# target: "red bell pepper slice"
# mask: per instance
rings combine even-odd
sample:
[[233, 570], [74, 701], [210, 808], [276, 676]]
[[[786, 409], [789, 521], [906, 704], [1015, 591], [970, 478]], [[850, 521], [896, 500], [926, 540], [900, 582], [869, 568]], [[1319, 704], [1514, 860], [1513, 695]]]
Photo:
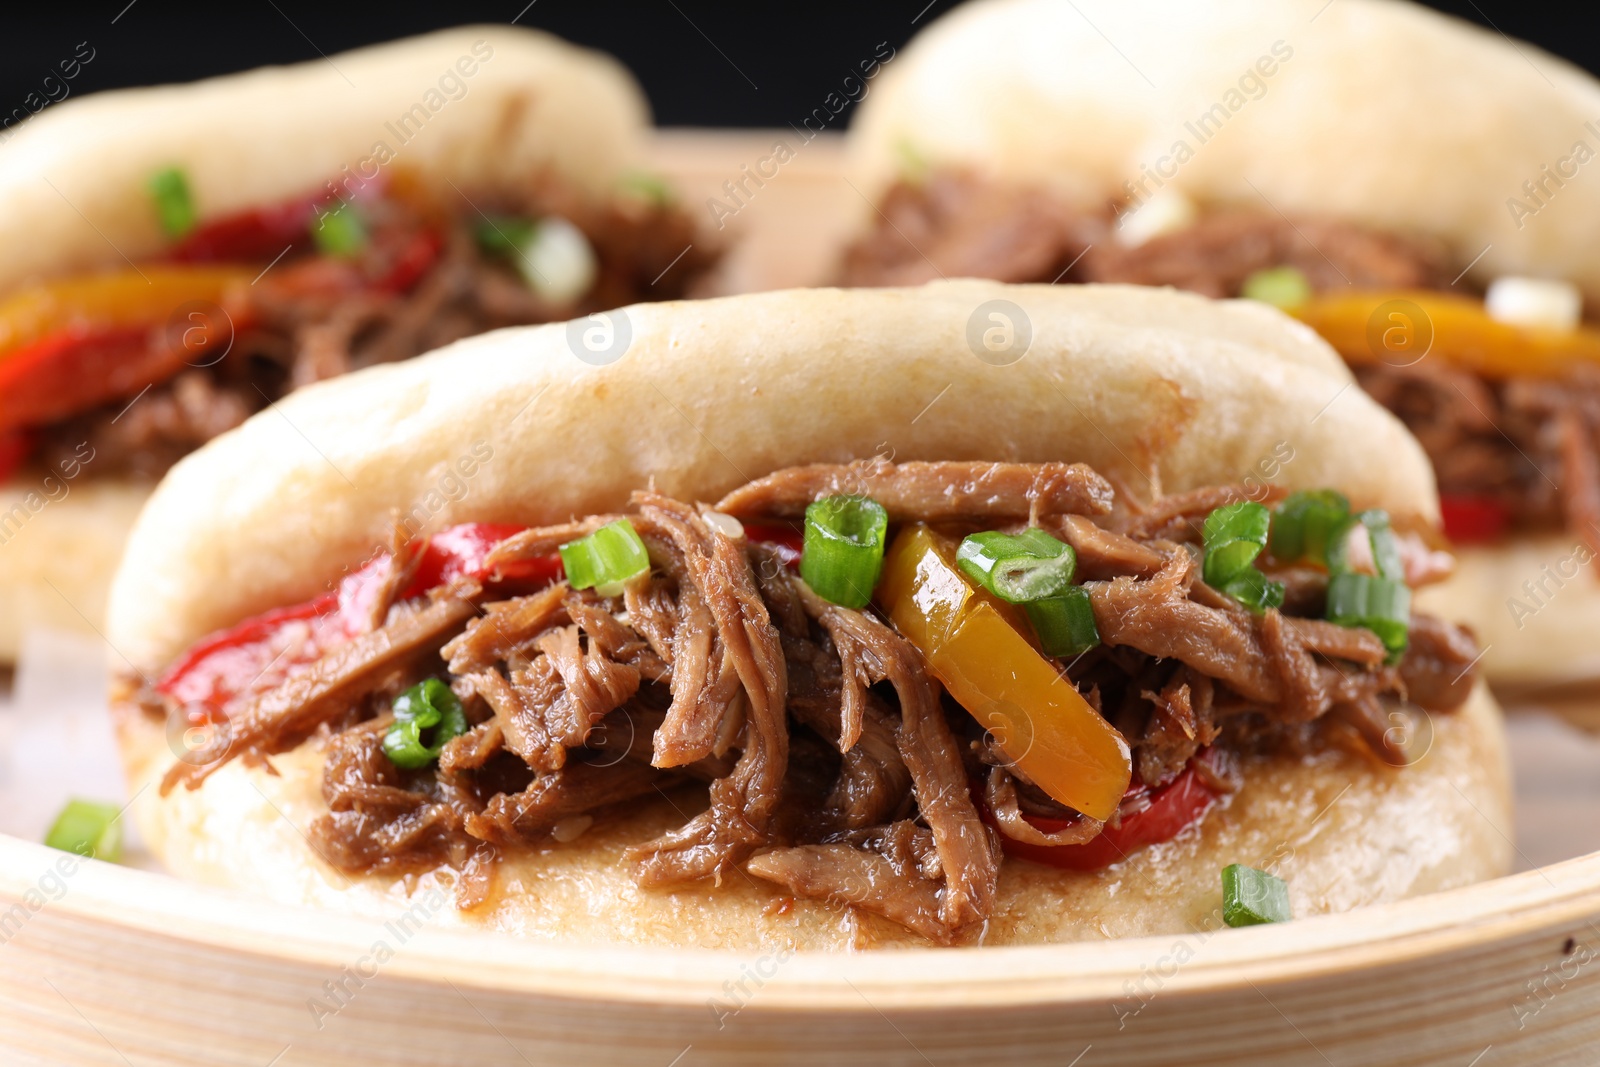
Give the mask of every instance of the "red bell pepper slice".
[[272, 261], [288, 247], [310, 244], [309, 228], [318, 206], [329, 199], [325, 194], [291, 201], [268, 207], [247, 209], [200, 224], [169, 251], [170, 258], [181, 263]]
[[163, 379], [183, 364], [183, 353], [175, 347], [153, 342], [149, 326], [125, 326], [100, 329], [70, 328], [10, 353], [0, 360], [0, 433], [54, 422], [118, 397], [133, 395], [150, 382]]
[[[156, 684], [156, 690], [194, 709], [191, 714], [200, 720], [214, 717], [239, 696], [249, 695], [268, 667], [276, 668], [274, 677], [315, 660], [324, 652], [358, 634], [370, 616], [373, 599], [392, 562], [383, 554], [345, 577], [335, 591], [301, 604], [269, 611], [201, 639], [176, 661]], [[474, 523], [449, 527], [430, 538], [405, 597], [417, 596], [460, 577], [539, 583], [557, 580], [563, 573], [558, 555], [517, 562], [491, 573], [484, 562], [490, 550], [501, 541], [525, 528], [519, 525]], [[287, 630], [293, 626], [305, 627], [304, 640], [289, 646]]]
[[[1172, 839], [1188, 826], [1198, 821], [1218, 799], [1218, 794], [1201, 779], [1190, 764], [1171, 781], [1153, 790], [1138, 782], [1130, 786], [1122, 801], [1125, 810], [1142, 797], [1148, 798], [1148, 806], [1122, 817], [1119, 827], [1107, 826], [1099, 836], [1081, 845], [1046, 846], [1013, 840], [1001, 833], [1002, 845], [1007, 854], [1045, 865], [1080, 871], [1098, 870], [1123, 860], [1139, 849]], [[1044, 833], [1055, 833], [1072, 826], [1074, 821], [1024, 814], [1024, 820]], [[984, 795], [981, 782], [974, 782], [973, 792], [982, 819], [999, 830]]]
[[1504, 536], [1511, 519], [1511, 510], [1495, 498], [1466, 495], [1444, 495], [1440, 501], [1442, 525], [1447, 537], [1456, 544], [1481, 544], [1495, 542]]
[[754, 542], [768, 544], [774, 548], [781, 562], [792, 571], [797, 571], [804, 546], [804, 536], [802, 532], [784, 526], [744, 523], [747, 540]]

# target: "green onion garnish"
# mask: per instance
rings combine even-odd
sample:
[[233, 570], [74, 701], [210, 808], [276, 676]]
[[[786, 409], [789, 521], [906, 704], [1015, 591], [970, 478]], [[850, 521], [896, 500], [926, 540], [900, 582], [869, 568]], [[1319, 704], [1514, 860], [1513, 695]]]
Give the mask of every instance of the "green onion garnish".
[[1073, 659], [1101, 643], [1088, 591], [1081, 586], [1070, 586], [1060, 595], [1025, 603], [1023, 607], [1046, 655]]
[[197, 222], [197, 215], [185, 173], [177, 167], [168, 167], [151, 176], [147, 188], [153, 199], [160, 228], [170, 238], [175, 239], [183, 237], [193, 229]]
[[867, 497], [856, 495], [839, 495], [818, 500], [806, 508], [800, 575], [818, 595], [835, 604], [854, 609], [865, 607], [870, 600], [881, 570], [887, 529], [887, 514], [882, 505]]
[[649, 172], [635, 170], [624, 175], [621, 183], [624, 190], [640, 197], [657, 206], [662, 206], [671, 202], [672, 196], [671, 188], [661, 176]]
[[1288, 266], [1281, 266], [1258, 271], [1250, 275], [1243, 284], [1240, 295], [1244, 298], [1259, 301], [1287, 310], [1303, 305], [1310, 299], [1312, 292], [1309, 282], [1304, 274], [1296, 268]]
[[989, 531], [968, 535], [959, 545], [956, 559], [960, 569], [992, 594], [1009, 603], [1018, 604], [1061, 595], [1070, 585], [1075, 571], [1076, 557], [1072, 548], [1039, 528], [1030, 528], [1017, 535]]
[[474, 232], [476, 241], [480, 248], [487, 253], [504, 256], [508, 258], [516, 256], [532, 241], [535, 226], [534, 222], [527, 218], [508, 216], [490, 216], [477, 225]]
[[1286, 882], [1272, 874], [1239, 864], [1231, 864], [1222, 870], [1223, 900], [1223, 920], [1230, 928], [1269, 923], [1285, 922], [1292, 918]]
[[1387, 513], [1379, 509], [1371, 509], [1360, 513], [1346, 520], [1339, 528], [1335, 539], [1328, 547], [1327, 562], [1329, 571], [1334, 574], [1345, 573], [1351, 569], [1348, 560], [1349, 533], [1358, 525], [1363, 526], [1368, 534], [1374, 565], [1379, 576], [1403, 582], [1404, 570], [1397, 539], [1392, 530]]
[[1254, 613], [1260, 614], [1269, 608], [1280, 608], [1284, 602], [1285, 588], [1282, 583], [1270, 580], [1260, 571], [1253, 567], [1249, 567], [1219, 587], [1221, 591], [1233, 597]]
[[1411, 592], [1403, 581], [1381, 577], [1347, 572], [1333, 575], [1328, 585], [1326, 619], [1342, 626], [1367, 628], [1378, 636], [1394, 661], [1407, 648]]
[[1038, 528], [1030, 528], [1014, 536], [991, 530], [969, 535], [959, 545], [956, 558], [962, 572], [1000, 600], [1023, 606], [1046, 654], [1059, 657], [1074, 657], [1101, 643], [1087, 590], [1071, 584], [1076, 568], [1076, 553], [1071, 547]]
[[72, 798], [64, 807], [43, 841], [48, 847], [114, 863], [120, 861], [122, 842], [120, 815], [121, 809], [117, 805]]
[[[394, 764], [405, 769], [419, 769], [435, 761], [447, 742], [467, 731], [467, 723], [462, 703], [441, 679], [431, 678], [408, 689], [395, 699], [393, 706], [394, 721], [385, 734], [382, 743], [385, 753]], [[433, 730], [433, 744], [427, 745], [422, 738], [424, 730]]]
[[477, 241], [486, 252], [503, 258], [517, 269], [529, 287], [552, 304], [570, 304], [589, 291], [598, 276], [599, 262], [592, 245], [580, 229], [563, 217], [552, 215], [536, 220], [519, 217], [497, 216], [488, 218], [475, 229]]
[[594, 588], [601, 597], [619, 595], [628, 581], [649, 570], [650, 564], [647, 549], [629, 520], [623, 518], [600, 528], [591, 534], [560, 546], [559, 551], [568, 582], [575, 589]]
[[1203, 527], [1204, 557], [1202, 567], [1203, 580], [1212, 587], [1230, 595], [1257, 614], [1283, 603], [1284, 590], [1281, 584], [1267, 579], [1252, 565], [1269, 540], [1272, 515], [1263, 505], [1250, 501], [1242, 501], [1214, 509], [1207, 517]]
[[1248, 569], [1267, 544], [1272, 514], [1263, 505], [1250, 501], [1242, 501], [1214, 509], [1207, 517], [1202, 530], [1205, 551], [1202, 577], [1209, 584], [1218, 589]]
[[1334, 490], [1303, 491], [1293, 492], [1278, 506], [1273, 517], [1270, 542], [1272, 555], [1282, 563], [1295, 563], [1305, 561], [1320, 565], [1326, 564], [1330, 547], [1340, 541], [1350, 514], [1350, 506], [1346, 497]]
[[319, 249], [325, 254], [339, 258], [351, 258], [359, 254], [367, 244], [368, 234], [366, 226], [357, 210], [350, 203], [341, 203], [338, 207], [320, 212], [312, 229], [313, 237]]

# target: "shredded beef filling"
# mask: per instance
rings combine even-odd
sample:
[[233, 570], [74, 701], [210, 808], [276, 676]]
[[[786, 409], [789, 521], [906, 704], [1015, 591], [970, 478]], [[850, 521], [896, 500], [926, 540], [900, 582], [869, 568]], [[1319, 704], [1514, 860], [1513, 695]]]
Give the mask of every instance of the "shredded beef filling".
[[[1314, 216], [1290, 218], [1270, 210], [1231, 209], [1204, 216], [1194, 224], [1128, 249], [1115, 240], [1113, 211], [1075, 208], [1038, 187], [1009, 187], [963, 172], [946, 170], [895, 185], [886, 193], [875, 226], [846, 252], [840, 273], [844, 285], [913, 285], [940, 277], [985, 277], [1010, 282], [1096, 282], [1178, 287], [1218, 298], [1237, 297], [1247, 277], [1263, 269], [1289, 265], [1304, 274], [1314, 291], [1435, 289], [1458, 291], [1461, 268], [1435, 243]], [[1435, 467], [1442, 495], [1491, 502], [1521, 530], [1570, 529], [1600, 554], [1600, 370], [1579, 365], [1560, 380], [1525, 378], [1494, 380], [1426, 358], [1412, 366], [1364, 365], [1355, 368], [1361, 387], [1402, 419], [1422, 444]]]
[[[633, 496], [629, 517], [648, 549], [653, 570], [611, 598], [557, 584], [511, 596], [466, 580], [391, 606], [375, 628], [238, 697], [228, 709], [233, 747], [214, 764], [176, 764], [164, 786], [197, 786], [228, 758], [257, 762], [323, 735], [326, 813], [309, 831], [314, 847], [343, 871], [407, 871], [447, 865], [461, 873], [459, 903], [470, 908], [492, 891], [495, 856], [505, 849], [566, 842], [597, 819], [622, 818], [626, 803], [672, 790], [681, 809], [702, 792], [704, 805], [681, 826], [627, 853], [642, 886], [673, 887], [748, 873], [805, 896], [875, 912], [938, 942], [952, 942], [994, 914], [1004, 835], [1037, 846], [1091, 841], [1103, 825], [1060, 806], [1004, 759], [979, 723], [942, 693], [916, 649], [873, 612], [825, 602], [784, 565], [776, 548], [731, 536], [701, 508], [648, 491]], [[814, 497], [853, 487], [879, 494], [897, 523], [931, 519], [949, 532], [1043, 524], [1075, 545], [1104, 643], [1061, 669], [1131, 745], [1136, 781], [1158, 787], [1192, 766], [1216, 789], [1235, 788], [1229, 753], [1345, 743], [1397, 765], [1388, 715], [1402, 701], [1446, 711], [1467, 699], [1476, 650], [1469, 634], [1433, 619], [1414, 617], [1410, 652], [1392, 665], [1373, 634], [1275, 610], [1256, 616], [1199, 580], [1199, 521], [1214, 504], [1240, 498], [1238, 488], [1205, 489], [1145, 504], [1121, 497], [1092, 469], [1070, 464], [874, 463], [786, 469], [736, 491], [716, 506], [749, 519], [782, 519]], [[443, 747], [437, 766], [403, 771], [381, 749], [396, 694], [428, 676], [445, 676], [464, 704], [470, 727]], [[613, 516], [518, 533], [495, 549], [501, 561], [538, 555]], [[1067, 828], [1044, 833], [1027, 816], [1068, 818]], [[979, 794], [997, 831], [980, 818]]]
[[[68, 463], [86, 442], [96, 459], [84, 469], [93, 476], [158, 477], [180, 458], [301, 386], [371, 365], [407, 359], [468, 336], [507, 326], [555, 321], [644, 300], [677, 299], [714, 263], [717, 253], [697, 238], [692, 218], [675, 206], [624, 200], [599, 208], [552, 182], [541, 182], [525, 202], [473, 198], [486, 211], [537, 217], [554, 213], [569, 219], [588, 237], [600, 265], [596, 283], [577, 304], [551, 305], [526, 284], [503, 258], [484, 253], [473, 236], [482, 217], [474, 207], [380, 201], [362, 205], [374, 229], [411, 233], [430, 227], [445, 233], [444, 249], [426, 273], [403, 293], [366, 289], [352, 294], [325, 260], [296, 252], [263, 273], [246, 294], [251, 327], [239, 331], [226, 355], [210, 366], [196, 366], [154, 385], [131, 406], [127, 397], [36, 431], [35, 460], [48, 468]], [[385, 251], [377, 240], [359, 264], [365, 268]], [[169, 329], [152, 338], [152, 344], [174, 343]]]

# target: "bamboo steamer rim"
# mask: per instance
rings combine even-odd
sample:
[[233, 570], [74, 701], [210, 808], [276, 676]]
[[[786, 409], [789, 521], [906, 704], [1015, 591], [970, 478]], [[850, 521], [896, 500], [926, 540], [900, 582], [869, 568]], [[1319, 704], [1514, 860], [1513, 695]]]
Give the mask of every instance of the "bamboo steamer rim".
[[[1405, 900], [1273, 926], [1052, 945], [966, 949], [901, 949], [838, 954], [795, 952], [763, 986], [763, 1002], [773, 1010], [878, 1011], [1116, 1000], [1125, 995], [1124, 980], [1183, 942], [1201, 939], [1206, 946], [1166, 981], [1164, 996], [1224, 991], [1250, 985], [1299, 981], [1440, 955], [1591, 920], [1600, 910], [1599, 852], [1500, 879]], [[89, 925], [159, 936], [200, 948], [296, 964], [323, 974], [349, 964], [385, 936], [385, 925], [373, 920], [261, 901], [227, 890], [187, 883], [153, 872], [82, 860], [63, 895], [43, 905]], [[730, 962], [751, 954], [717, 950], [545, 944], [500, 934], [421, 928], [384, 967], [401, 980], [559, 999], [696, 1007], [722, 992]], [[19, 901], [65, 854], [35, 843], [0, 834], [0, 901]]]

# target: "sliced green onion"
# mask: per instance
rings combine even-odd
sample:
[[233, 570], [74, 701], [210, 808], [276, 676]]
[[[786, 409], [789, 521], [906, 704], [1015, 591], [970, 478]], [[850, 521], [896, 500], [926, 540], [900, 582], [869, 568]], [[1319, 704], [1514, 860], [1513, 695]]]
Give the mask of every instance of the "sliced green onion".
[[1310, 562], [1321, 565], [1327, 563], [1330, 547], [1338, 542], [1350, 514], [1349, 502], [1342, 494], [1332, 490], [1304, 491], [1293, 492], [1278, 506], [1273, 517], [1270, 542], [1272, 555], [1282, 563]]
[[1202, 576], [1207, 583], [1219, 589], [1249, 569], [1268, 541], [1271, 517], [1270, 511], [1262, 505], [1251, 501], [1243, 501], [1214, 509], [1206, 519], [1202, 531], [1205, 550]]
[[368, 234], [366, 226], [358, 211], [350, 203], [342, 203], [337, 207], [320, 213], [312, 229], [314, 240], [320, 250], [328, 255], [340, 258], [351, 258], [359, 254], [368, 242]]
[[[440, 679], [431, 678], [408, 689], [395, 699], [393, 706], [394, 721], [383, 738], [383, 749], [393, 763], [404, 769], [418, 769], [435, 761], [447, 742], [467, 731], [467, 722], [462, 704], [451, 689]], [[424, 741], [423, 733], [427, 730], [434, 731], [431, 746]]]
[[800, 575], [818, 595], [835, 604], [854, 609], [864, 608], [870, 600], [881, 570], [887, 527], [887, 513], [879, 503], [867, 497], [856, 495], [837, 495], [816, 501], [806, 508], [803, 549], [800, 565]]
[[518, 255], [532, 241], [535, 225], [531, 219], [509, 216], [489, 216], [479, 223], [474, 231], [477, 244], [484, 252], [510, 258]]
[[1289, 921], [1291, 912], [1286, 882], [1270, 873], [1233, 863], [1222, 870], [1223, 902], [1223, 920], [1230, 928]]
[[648, 553], [644, 544], [628, 519], [624, 518], [604, 526], [587, 536], [560, 546], [559, 551], [569, 584], [575, 589], [594, 588], [601, 597], [619, 595], [628, 581], [648, 571], [650, 566]]
[[1342, 626], [1367, 628], [1378, 636], [1394, 660], [1407, 648], [1411, 590], [1402, 581], [1363, 574], [1345, 572], [1333, 575], [1328, 585], [1326, 619]]
[[121, 859], [122, 835], [119, 806], [74, 798], [66, 804], [43, 841], [48, 847], [114, 863]]
[[181, 238], [191, 231], [197, 223], [197, 214], [186, 176], [182, 170], [176, 167], [169, 167], [158, 172], [151, 177], [147, 186], [155, 205], [158, 221], [163, 232], [171, 239]]
[[987, 531], [966, 536], [957, 548], [957, 564], [965, 574], [1000, 599], [1015, 604], [1059, 596], [1070, 587], [1076, 566], [1076, 555], [1072, 548], [1039, 528], [1030, 528], [1017, 535], [1009, 535], [996, 531]]
[[1295, 267], [1280, 266], [1258, 271], [1250, 275], [1243, 284], [1240, 295], [1244, 298], [1259, 301], [1284, 309], [1291, 309], [1307, 303], [1313, 293], [1305, 275]]
[[1101, 643], [1088, 591], [1081, 586], [1070, 586], [1060, 595], [1024, 603], [1024, 608], [1046, 655], [1073, 659]]
[[554, 304], [570, 304], [588, 292], [598, 276], [599, 264], [591, 243], [580, 229], [564, 218], [552, 215], [538, 220], [519, 217], [495, 216], [487, 219], [475, 229], [478, 245], [488, 253], [500, 256], [516, 268], [528, 286], [544, 299]]
[[1368, 537], [1375, 569], [1380, 577], [1400, 581], [1404, 580], [1404, 568], [1397, 539], [1391, 527], [1387, 513], [1379, 509], [1370, 509], [1351, 517], [1342, 524], [1333, 542], [1328, 546], [1327, 563], [1330, 573], [1337, 574], [1351, 570], [1348, 556], [1350, 532], [1358, 525], [1364, 527]]
[[1219, 587], [1221, 591], [1233, 597], [1255, 614], [1260, 614], [1269, 608], [1281, 608], [1285, 595], [1284, 584], [1269, 579], [1255, 567], [1250, 567]]
[[640, 197], [657, 206], [662, 206], [672, 202], [672, 189], [661, 176], [650, 172], [634, 170], [624, 175], [621, 183], [624, 190]]

